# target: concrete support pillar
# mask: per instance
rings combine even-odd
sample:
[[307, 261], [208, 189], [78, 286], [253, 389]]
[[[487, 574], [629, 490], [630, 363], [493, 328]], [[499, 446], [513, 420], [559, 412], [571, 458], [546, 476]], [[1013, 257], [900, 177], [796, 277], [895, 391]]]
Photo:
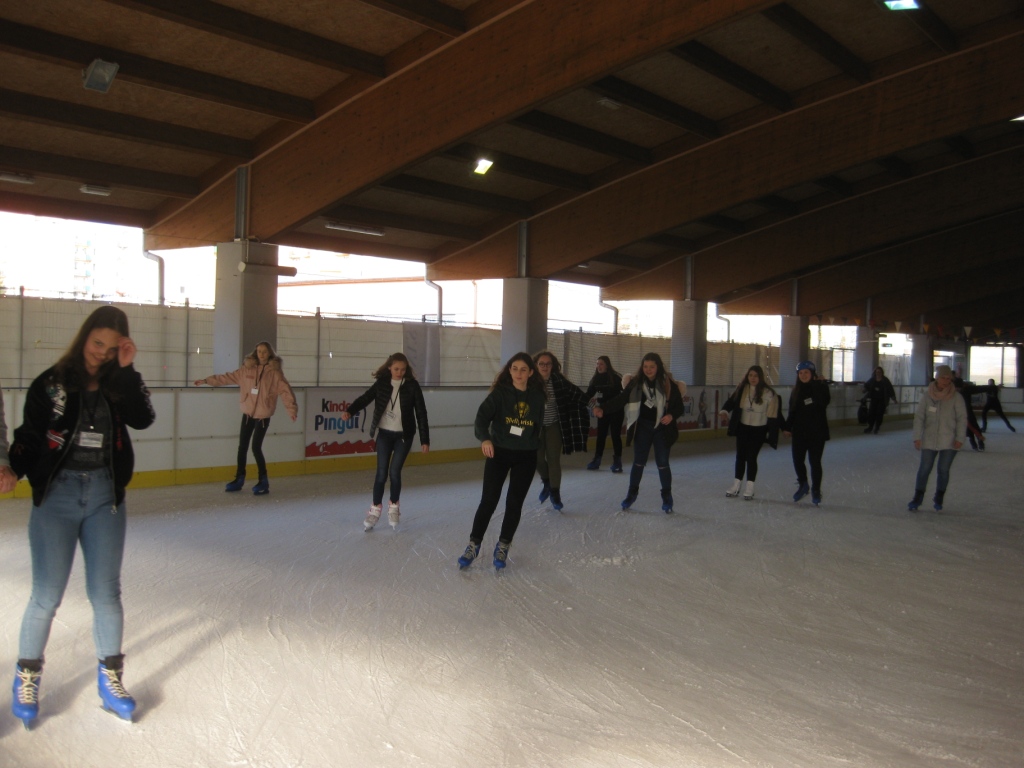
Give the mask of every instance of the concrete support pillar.
[[670, 344], [671, 359], [664, 362], [674, 377], [684, 382], [689, 386], [703, 386], [707, 384], [707, 324], [708, 302], [700, 301], [673, 301], [672, 338]]
[[[809, 318], [800, 316], [782, 316], [782, 320], [778, 378], [777, 379], [766, 371], [774, 384], [783, 385], [792, 384], [796, 379], [796, 366], [802, 361], [811, 359], [810, 348]], [[831, 372], [820, 372], [826, 376], [830, 376]]]
[[501, 349], [501, 365], [520, 350], [533, 354], [547, 347], [548, 293], [548, 281], [535, 278], [508, 278], [503, 281], [503, 299]]
[[858, 326], [857, 331], [857, 341], [854, 356], [854, 380], [858, 382], [867, 381], [872, 375], [879, 362], [878, 340], [873, 329], [867, 326]]
[[[238, 368], [245, 356], [261, 341], [267, 341], [277, 348], [277, 326], [278, 250], [276, 246], [250, 242], [244, 240], [218, 244], [217, 251], [214, 327], [214, 370], [218, 372], [232, 371]], [[239, 268], [241, 263], [247, 265], [244, 271]]]
[[914, 386], [922, 386], [928, 383], [933, 376], [932, 365], [932, 350], [929, 337], [925, 334], [911, 334], [912, 348], [910, 366], [910, 384]]

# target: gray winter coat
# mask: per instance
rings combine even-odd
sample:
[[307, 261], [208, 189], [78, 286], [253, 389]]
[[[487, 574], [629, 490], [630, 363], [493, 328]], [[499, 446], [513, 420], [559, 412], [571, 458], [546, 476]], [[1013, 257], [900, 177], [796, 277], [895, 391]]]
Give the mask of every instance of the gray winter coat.
[[967, 422], [966, 406], [963, 398], [957, 392], [949, 400], [939, 401], [930, 398], [927, 388], [919, 401], [914, 418], [913, 441], [921, 440], [921, 449], [940, 451], [954, 449], [953, 442], [958, 442], [962, 445], [966, 440]]

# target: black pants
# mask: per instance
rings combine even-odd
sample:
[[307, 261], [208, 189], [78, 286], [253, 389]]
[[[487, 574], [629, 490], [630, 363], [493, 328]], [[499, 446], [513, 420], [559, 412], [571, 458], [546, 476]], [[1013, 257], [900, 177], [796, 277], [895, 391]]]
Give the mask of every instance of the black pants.
[[597, 429], [595, 456], [602, 457], [607, 438], [610, 432], [614, 456], [621, 457], [622, 453], [622, 441], [621, 434], [624, 417], [624, 411], [618, 411], [610, 415], [598, 418]]
[[237, 461], [237, 476], [245, 476], [249, 444], [251, 438], [253, 454], [257, 465], [259, 477], [267, 476], [266, 462], [262, 451], [262, 445], [269, 426], [270, 419], [254, 419], [247, 415], [243, 415], [241, 423]]
[[820, 493], [823, 472], [821, 461], [825, 446], [825, 440], [811, 440], [794, 433], [792, 437], [792, 454], [794, 466], [799, 484], [807, 485], [807, 471], [804, 459], [809, 458], [811, 473], [811, 488], [814, 493]]
[[887, 405], [887, 401], [880, 398], [871, 398], [868, 411], [868, 416], [867, 429], [877, 431], [882, 424]]
[[504, 515], [499, 539], [511, 543], [520, 522], [523, 504], [536, 470], [537, 450], [512, 450], [494, 446], [494, 457], [485, 459], [483, 485], [481, 500], [475, 515], [470, 539], [479, 545], [482, 541], [490, 521], [498, 504], [506, 477], [510, 476]]
[[1016, 431], [1005, 415], [1001, 407], [1000, 401], [997, 399], [992, 400], [987, 400], [983, 408], [981, 426], [982, 431], [987, 431], [988, 412], [993, 409], [1002, 419], [1009, 429]]
[[757, 458], [766, 438], [766, 428], [749, 426], [741, 423], [738, 427], [737, 440], [737, 449], [735, 465], [735, 479], [742, 480], [745, 473], [747, 481], [755, 482], [758, 469]]

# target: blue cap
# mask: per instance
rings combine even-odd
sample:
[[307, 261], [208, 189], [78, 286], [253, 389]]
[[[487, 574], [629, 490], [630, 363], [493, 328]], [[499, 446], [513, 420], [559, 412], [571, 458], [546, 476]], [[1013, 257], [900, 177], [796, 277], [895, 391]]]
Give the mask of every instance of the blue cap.
[[799, 363], [796, 368], [797, 372], [804, 370], [816, 371], [816, 367], [814, 363], [810, 361], [804, 361]]

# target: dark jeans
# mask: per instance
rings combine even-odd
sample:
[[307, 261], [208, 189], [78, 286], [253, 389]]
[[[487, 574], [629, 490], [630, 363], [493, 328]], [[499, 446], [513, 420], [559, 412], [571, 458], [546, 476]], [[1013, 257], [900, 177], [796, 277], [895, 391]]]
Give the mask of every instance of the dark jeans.
[[981, 427], [982, 431], [987, 431], [988, 412], [993, 409], [1002, 419], [1009, 429], [1015, 431], [1015, 429], [1005, 415], [998, 400], [988, 400], [984, 406], [982, 412], [982, 416]]
[[474, 520], [470, 538], [475, 544], [480, 544], [500, 499], [501, 493], [506, 477], [510, 477], [506, 500], [505, 512], [499, 537], [502, 541], [511, 542], [520, 522], [523, 504], [536, 470], [537, 452], [533, 450], [512, 450], [494, 446], [494, 457], [485, 459], [482, 495]]
[[735, 464], [735, 479], [742, 480], [745, 474], [749, 482], [755, 482], [758, 469], [757, 459], [760, 451], [765, 441], [765, 427], [754, 427], [740, 423], [738, 427], [737, 440], [737, 450]]
[[821, 461], [825, 446], [825, 440], [809, 440], [794, 433], [792, 437], [792, 452], [794, 467], [796, 471], [798, 483], [802, 485], [807, 485], [807, 470], [805, 464], [805, 458], [809, 457], [811, 472], [811, 489], [816, 493], [820, 492], [823, 473]]
[[916, 482], [916, 491], [926, 491], [928, 479], [936, 459], [938, 456], [937, 481], [936, 492], [943, 493], [947, 490], [949, 478], [949, 471], [958, 451], [951, 449], [938, 451], [921, 448], [921, 457]]
[[270, 419], [254, 419], [247, 415], [242, 415], [237, 462], [237, 476], [244, 476], [246, 469], [248, 449], [251, 438], [253, 454], [257, 465], [259, 477], [267, 476], [266, 462], [262, 451], [262, 445], [269, 427]]
[[637, 421], [633, 440], [634, 462], [631, 470], [629, 484], [631, 488], [638, 488], [651, 450], [653, 448], [662, 490], [671, 491], [672, 483], [672, 477], [669, 462], [670, 447], [665, 440], [667, 432], [661, 425], [657, 427], [649, 421]]
[[599, 418], [597, 424], [597, 430], [595, 456], [600, 458], [603, 454], [606, 440], [610, 433], [614, 456], [621, 457], [622, 453], [622, 441], [621, 434], [624, 414], [621, 410], [616, 413]]
[[386, 481], [390, 478], [390, 501], [395, 503], [399, 501], [401, 490], [401, 471], [410, 450], [410, 440], [406, 440], [401, 432], [379, 429], [376, 435], [377, 469], [373, 489], [373, 504], [378, 506], [382, 503], [385, 485]]

